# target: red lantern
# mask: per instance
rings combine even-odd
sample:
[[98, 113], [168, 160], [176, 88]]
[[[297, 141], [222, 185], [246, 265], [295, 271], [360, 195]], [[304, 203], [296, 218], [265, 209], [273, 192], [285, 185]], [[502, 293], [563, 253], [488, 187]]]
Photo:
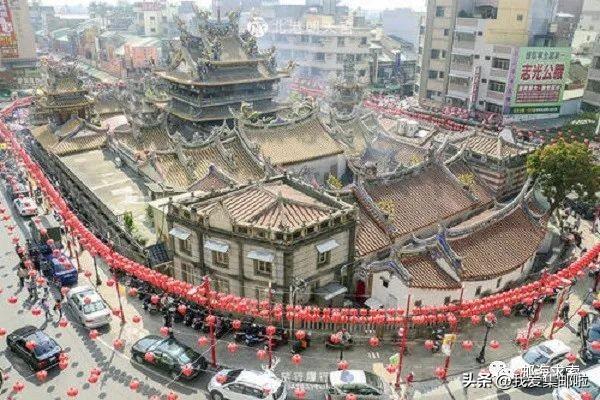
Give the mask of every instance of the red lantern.
[[89, 332], [89, 338], [93, 340], [97, 339], [98, 335], [99, 337], [99, 333], [98, 331], [94, 329]]
[[97, 383], [98, 379], [99, 381], [99, 376], [97, 375], [93, 375], [93, 374], [89, 376], [87, 381], [91, 384]]
[[62, 359], [64, 360], [60, 360], [58, 365], [60, 370], [65, 370], [68, 366], [68, 360], [66, 359]]
[[331, 334], [329, 337], [330, 342], [333, 344], [337, 344], [341, 342], [341, 338], [339, 334]]
[[0, 336], [4, 336], [7, 332], [8, 331], [4, 328], [0, 328]]
[[35, 341], [31, 340], [30, 340], [25, 343], [25, 347], [30, 351], [33, 351], [37, 345]]
[[130, 288], [128, 292], [129, 296], [134, 297], [138, 295], [138, 289], [136, 288]]
[[500, 343], [496, 340], [492, 340], [491, 342], [490, 340], [489, 346], [490, 344], [490, 348], [494, 349], [498, 349], [500, 347]]
[[141, 321], [141, 317], [139, 315], [135, 315], [132, 317], [132, 321], [135, 323], [139, 323]]
[[446, 374], [446, 372], [444, 368], [440, 366], [437, 366], [435, 370], [435, 375], [438, 379], [442, 380], [445, 378]]
[[68, 323], [67, 319], [63, 317], [59, 320], [58, 324], [61, 328], [65, 328], [68, 324]]
[[568, 361], [568, 362], [572, 364], [573, 363], [577, 360], [577, 355], [573, 353], [569, 352], [566, 356], [566, 358]]
[[95, 367], [90, 370], [90, 374], [93, 375], [99, 376], [101, 373], [101, 369], [97, 368], [99, 367]]
[[355, 394], [351, 393], [347, 394], [346, 393], [345, 400], [357, 400], [357, 396]]
[[564, 327], [565, 323], [562, 319], [558, 318], [554, 320], [553, 324], [555, 329], [562, 329], [560, 328]]
[[227, 376], [222, 374], [218, 374], [216, 377], [217, 382], [221, 384], [223, 384], [227, 382]]
[[478, 325], [480, 323], [481, 319], [482, 318], [478, 315], [474, 315], [470, 317], [472, 325]]
[[16, 393], [18, 393], [22, 391], [25, 387], [24, 383], [20, 381], [16, 381], [13, 385], [12, 390]]
[[467, 351], [471, 351], [473, 348], [473, 342], [469, 340], [464, 340], [462, 343], [462, 348], [466, 350]]
[[37, 316], [41, 315], [42, 310], [38, 307], [35, 307], [31, 309], [31, 311], [32, 315]]
[[92, 272], [88, 270], [86, 270], [84, 271], [84, 275], [86, 278], [90, 278], [92, 276]]
[[241, 321], [238, 319], [236, 319], [232, 321], [232, 326], [234, 330], [239, 330], [241, 327]]
[[67, 396], [70, 397], [76, 397], [78, 394], [78, 389], [73, 387], [72, 387], [67, 390]]
[[149, 363], [154, 363], [155, 359], [155, 357], [154, 353], [150, 352], [146, 352], [144, 356], [144, 360]]
[[166, 326], [162, 326], [160, 329], [160, 334], [165, 337], [169, 336], [170, 328]]
[[540, 338], [542, 336], [543, 332], [540, 328], [535, 328], [537, 329], [534, 329], [532, 333], [535, 338]]
[[600, 309], [600, 300], [594, 300], [592, 303], [593, 307], [597, 309]]
[[424, 343], [424, 347], [428, 350], [432, 350], [435, 344], [434, 343], [432, 340], [426, 340]]
[[124, 344], [123, 340], [121, 339], [115, 339], [113, 342], [113, 347], [117, 350], [119, 350], [123, 348]]
[[236, 343], [232, 342], [227, 345], [227, 350], [231, 353], [235, 353], [238, 349], [238, 345]]
[[306, 390], [298, 387], [294, 389], [294, 397], [298, 399], [304, 399], [306, 395]]
[[298, 354], [294, 354], [291, 358], [292, 363], [295, 365], [300, 365], [302, 361], [302, 356]]
[[348, 369], [349, 365], [348, 361], [344, 360], [340, 360], [337, 365], [338, 370], [344, 370]]
[[41, 370], [36, 373], [36, 378], [39, 380], [37, 381], [44, 382], [47, 378], [48, 374], [46, 370]]
[[84, 303], [86, 304], [90, 304], [91, 302], [91, 298], [90, 298], [86, 296], [84, 299]]
[[591, 344], [592, 349], [595, 351], [600, 351], [600, 341], [593, 341]]
[[297, 340], [303, 340], [306, 336], [306, 332], [303, 330], [298, 330], [297, 332], [296, 330], [295, 336]]
[[589, 392], [585, 391], [580, 393], [581, 400], [592, 400], [592, 396]]
[[369, 345], [372, 347], [378, 347], [380, 343], [380, 341], [378, 337], [371, 337], [369, 340]]
[[185, 304], [181, 304], [177, 307], [177, 311], [182, 315], [185, 315], [187, 311], [187, 308]]
[[588, 314], [588, 312], [587, 311], [583, 309], [579, 309], [577, 312], [577, 313], [581, 318], [585, 318]]
[[272, 325], [270, 325], [266, 327], [265, 331], [268, 336], [273, 336], [276, 332], [276, 327]]
[[114, 286], [115, 282], [115, 280], [111, 278], [107, 280], [106, 283], [107, 286], [110, 287]]
[[502, 308], [503, 315], [509, 317], [511, 313], [511, 309], [510, 306], [506, 305], [505, 304]]
[[256, 354], [258, 359], [261, 360], [265, 360], [267, 356], [267, 354], [266, 350], [262, 349], [261, 349], [256, 352]]
[[396, 366], [392, 364], [388, 364], [386, 367], [387, 372], [391, 374], [395, 373], [396, 371]]
[[182, 374], [187, 377], [190, 377], [193, 373], [193, 367], [189, 364], [185, 364], [181, 369]]
[[138, 389], [140, 384], [138, 380], [134, 379], [132, 379], [129, 385], [129, 388], [134, 391], [138, 391], [136, 390]]
[[202, 347], [207, 345], [209, 341], [208, 342], [208, 338], [204, 336], [200, 336], [197, 341], [199, 346]]
[[10, 296], [7, 300], [10, 304], [14, 304], [18, 301], [17, 297], [13, 296]]

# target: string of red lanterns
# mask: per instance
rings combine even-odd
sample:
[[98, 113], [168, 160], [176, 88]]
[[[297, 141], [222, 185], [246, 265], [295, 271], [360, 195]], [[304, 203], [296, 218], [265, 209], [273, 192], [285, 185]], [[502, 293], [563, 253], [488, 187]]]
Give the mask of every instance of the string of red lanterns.
[[[82, 247], [102, 258], [108, 266], [136, 277], [162, 290], [216, 310], [253, 316], [264, 319], [273, 318], [318, 323], [369, 325], [403, 324], [406, 312], [401, 308], [379, 309], [336, 308], [309, 306], [275, 304], [270, 306], [267, 300], [262, 301], [218, 292], [175, 279], [127, 258], [116, 252], [91, 233], [68, 207], [64, 200], [46, 177], [40, 167], [33, 161], [4, 124], [0, 124], [0, 135], [8, 144], [7, 148], [20, 160], [45, 195], [63, 218], [65, 225], [79, 241]], [[412, 309], [409, 321], [414, 325], [423, 325], [439, 323], [456, 324], [459, 318], [470, 319], [472, 324], [477, 324], [482, 320], [480, 316], [500, 310], [504, 311], [518, 304], [531, 304], [542, 296], [552, 294], [556, 288], [565, 287], [565, 281], [570, 281], [591, 265], [600, 252], [600, 243], [592, 248], [582, 257], [567, 267], [553, 274], [546, 274], [539, 280], [508, 291], [477, 299], [463, 301], [460, 305], [455, 304], [419, 307]], [[1, 113], [3, 117], [10, 115], [17, 108], [29, 104], [26, 98], [15, 102]], [[14, 303], [18, 300], [13, 296], [8, 299], [9, 303]]]

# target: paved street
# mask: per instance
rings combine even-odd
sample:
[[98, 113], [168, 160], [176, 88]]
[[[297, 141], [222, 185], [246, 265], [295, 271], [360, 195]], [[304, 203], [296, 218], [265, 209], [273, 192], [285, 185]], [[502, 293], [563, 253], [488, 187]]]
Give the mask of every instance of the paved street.
[[[64, 329], [56, 325], [57, 317], [46, 324], [43, 316], [34, 317], [29, 311], [32, 305], [26, 301], [26, 291], [19, 291], [16, 274], [17, 259], [12, 243], [3, 239], [0, 243], [2, 290], [0, 297], [0, 326], [10, 331], [27, 324], [39, 326], [56, 339], [69, 355], [69, 366], [65, 371], [51, 370], [45, 383], [38, 382], [34, 374], [22, 361], [6, 351], [4, 340], [0, 345], [0, 365], [9, 377], [1, 392], [2, 398], [25, 399], [65, 399], [68, 387], [77, 387], [81, 399], [127, 398], [136, 399], [176, 392], [180, 399], [206, 399], [205, 387], [212, 373], [207, 373], [191, 383], [176, 382], [155, 371], [131, 361], [129, 350], [132, 343], [148, 333], [157, 334], [162, 324], [162, 317], [144, 312], [139, 301], [126, 296], [123, 287], [121, 292], [127, 323], [121, 327], [119, 318], [114, 318], [109, 328], [102, 330], [98, 340], [89, 340], [87, 330], [74, 323]], [[436, 365], [443, 365], [444, 357], [442, 353], [432, 354], [423, 348], [422, 341], [409, 343], [410, 354], [406, 358], [404, 372], [414, 371], [418, 382], [415, 386], [417, 399], [531, 399], [550, 398], [550, 389], [526, 392], [516, 389], [498, 393], [491, 389], [470, 389], [465, 392], [459, 379], [452, 379], [445, 385], [431, 378]], [[275, 351], [275, 372], [289, 382], [290, 394], [295, 386], [307, 388], [307, 399], [323, 399], [327, 372], [336, 368], [338, 352], [324, 350], [322, 343], [313, 343], [312, 348], [305, 352], [301, 366], [292, 365], [287, 347], [282, 347]], [[372, 370], [393, 380], [385, 370], [389, 358], [395, 351], [394, 346], [385, 343], [375, 350], [366, 346], [366, 336], [357, 338], [364, 343], [344, 354], [352, 369]], [[511, 342], [517, 331], [526, 328], [526, 319], [519, 317], [502, 318], [490, 337], [499, 340], [503, 346], [498, 350], [488, 350], [488, 361], [507, 359], [519, 351]], [[221, 365], [258, 369], [266, 367], [256, 356], [256, 348], [241, 346], [234, 355], [225, 349], [232, 337], [228, 335], [218, 342], [218, 361]], [[453, 355], [450, 374], [459, 374], [476, 366], [473, 359], [480, 346], [483, 327], [465, 327], [459, 340], [469, 338], [477, 344], [470, 354], [458, 348]], [[178, 339], [195, 348], [201, 334], [181, 324], [175, 324], [175, 334]], [[101, 285], [98, 290], [113, 308], [118, 304], [115, 288]], [[579, 339], [566, 327], [556, 335], [577, 350]], [[98, 367], [103, 371], [100, 381], [94, 384], [86, 383], [92, 367]], [[575, 296], [583, 298], [591, 284], [586, 277], [577, 287]], [[83, 268], [92, 270], [93, 262], [86, 252], [79, 258]], [[550, 321], [553, 315], [553, 304], [547, 304], [542, 314], [542, 321]], [[14, 395], [11, 391], [12, 386], [19, 379], [26, 385], [22, 393]], [[113, 351], [112, 343], [117, 337], [125, 341], [124, 351]], [[135, 393], [127, 386], [134, 377], [142, 383]], [[22, 237], [26, 237], [25, 223], [17, 217], [15, 220]], [[12, 306], [6, 301], [13, 294], [20, 300]], [[142, 321], [136, 324], [131, 321], [132, 315], [141, 315]], [[80, 284], [92, 284], [80, 273]], [[106, 281], [106, 271], [101, 267], [101, 280]], [[2, 226], [0, 236], [7, 237], [7, 230]], [[209, 359], [208, 348], [204, 348], [205, 356]], [[575, 316], [570, 325], [576, 326]], [[588, 242], [595, 239], [586, 236]], [[541, 328], [547, 327], [544, 323], [540, 323]]]

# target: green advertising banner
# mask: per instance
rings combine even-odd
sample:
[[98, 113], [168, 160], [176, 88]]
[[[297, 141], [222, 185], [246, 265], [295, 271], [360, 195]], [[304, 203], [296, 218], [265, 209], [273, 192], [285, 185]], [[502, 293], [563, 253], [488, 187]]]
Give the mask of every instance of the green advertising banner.
[[565, 84], [568, 78], [571, 56], [571, 49], [566, 47], [526, 47], [520, 48], [510, 106], [511, 114], [524, 114], [557, 113], [560, 109]]

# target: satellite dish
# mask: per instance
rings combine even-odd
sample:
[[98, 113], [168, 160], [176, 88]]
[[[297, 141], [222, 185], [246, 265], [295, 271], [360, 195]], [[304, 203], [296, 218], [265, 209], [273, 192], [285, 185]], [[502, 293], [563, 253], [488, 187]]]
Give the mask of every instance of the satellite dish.
[[268, 25], [262, 17], [258, 17], [254, 16], [254, 17], [250, 18], [247, 24], [247, 29], [249, 33], [253, 36], [257, 38], [263, 37], [266, 33], [268, 29]]

